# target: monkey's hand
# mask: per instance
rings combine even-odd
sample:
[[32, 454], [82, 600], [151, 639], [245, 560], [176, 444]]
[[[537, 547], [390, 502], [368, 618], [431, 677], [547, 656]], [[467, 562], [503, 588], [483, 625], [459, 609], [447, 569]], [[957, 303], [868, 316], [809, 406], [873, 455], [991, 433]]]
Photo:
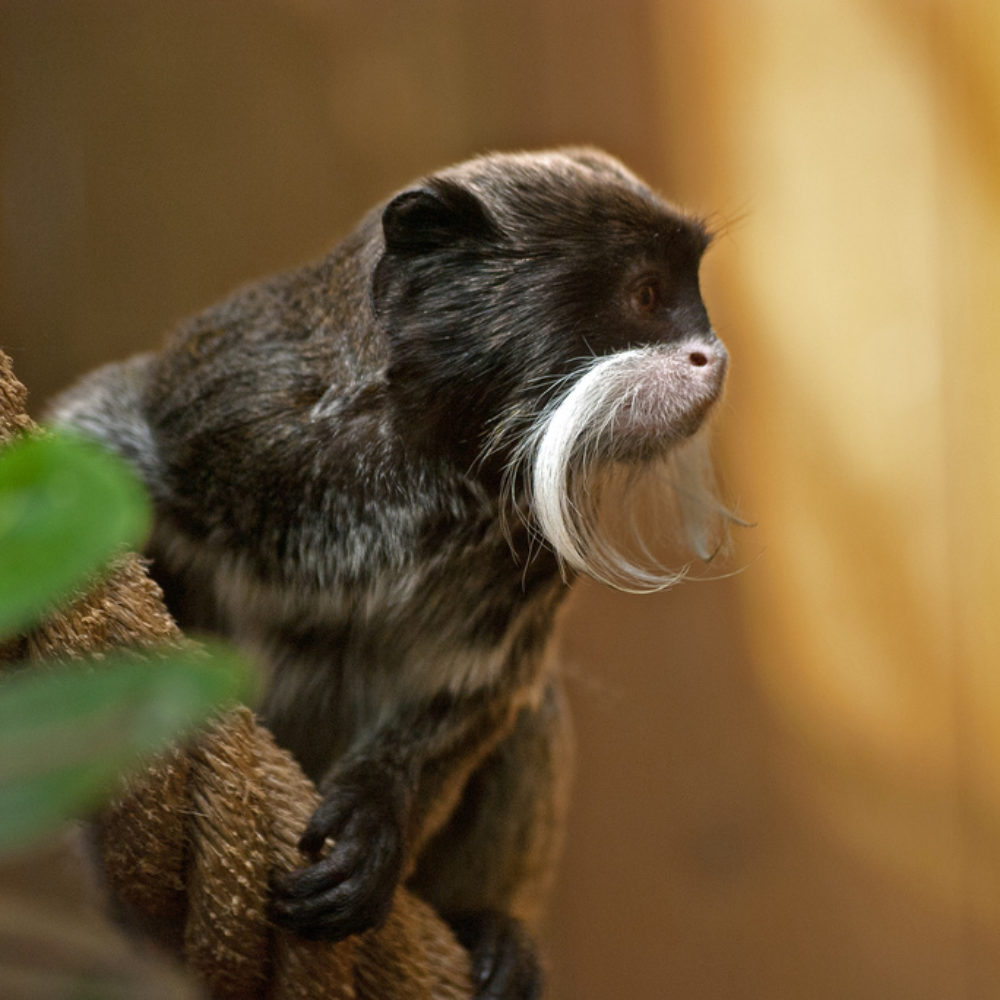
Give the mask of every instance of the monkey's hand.
[[[298, 845], [301, 851], [314, 859], [313, 864], [277, 878], [273, 886], [272, 915], [277, 923], [308, 939], [338, 940], [380, 925], [388, 914], [395, 888], [401, 877], [405, 858], [404, 833], [407, 804], [406, 786], [373, 762], [358, 762], [330, 782]], [[329, 839], [334, 843], [323, 853]]]
[[[466, 696], [441, 695], [410, 705], [369, 739], [342, 758], [319, 787], [323, 798], [298, 845], [314, 862], [309, 866], [280, 877], [273, 885], [272, 916], [276, 922], [306, 938], [336, 940], [380, 925], [388, 914], [396, 885], [410, 873], [405, 868], [453, 809], [469, 775], [513, 724], [514, 706], [511, 699], [487, 690]], [[329, 839], [334, 843], [322, 854]]]

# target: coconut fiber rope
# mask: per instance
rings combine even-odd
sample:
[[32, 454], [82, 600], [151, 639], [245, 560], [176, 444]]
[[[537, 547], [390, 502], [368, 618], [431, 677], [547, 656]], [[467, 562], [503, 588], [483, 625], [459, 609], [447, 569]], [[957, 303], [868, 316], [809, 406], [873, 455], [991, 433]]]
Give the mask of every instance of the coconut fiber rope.
[[[403, 889], [397, 889], [389, 917], [381, 928], [335, 943], [305, 941], [270, 924], [266, 915], [270, 877], [304, 863], [295, 843], [320, 798], [313, 785], [247, 708], [239, 707], [224, 714], [196, 738], [161, 755], [127, 786], [92, 824], [93, 840], [116, 914], [174, 948], [215, 998], [370, 1000], [458, 1000], [471, 996], [468, 958], [447, 927], [427, 905]], [[124, 556], [92, 591], [27, 635], [0, 647], [0, 661], [78, 658], [118, 646], [145, 647], [185, 641], [137, 555]], [[34, 426], [25, 413], [26, 390], [14, 377], [9, 358], [0, 350], [0, 445]]]

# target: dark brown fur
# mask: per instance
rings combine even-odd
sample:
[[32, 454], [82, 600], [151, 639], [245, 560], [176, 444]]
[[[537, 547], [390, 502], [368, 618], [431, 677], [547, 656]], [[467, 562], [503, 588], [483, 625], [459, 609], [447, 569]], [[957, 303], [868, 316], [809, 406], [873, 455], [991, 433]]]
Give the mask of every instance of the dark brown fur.
[[[701, 226], [665, 205], [617, 162], [594, 151], [484, 157], [436, 175], [374, 210], [346, 240], [319, 262], [243, 290], [177, 329], [162, 352], [101, 370], [57, 402], [55, 416], [103, 439], [135, 463], [153, 495], [157, 521], [149, 552], [180, 622], [223, 632], [257, 653], [268, 674], [262, 716], [318, 783], [324, 798], [301, 841], [308, 863], [276, 886], [274, 918], [306, 936], [339, 938], [382, 921], [394, 886], [403, 877], [449, 916], [473, 951], [486, 996], [535, 996], [538, 970], [516, 921], [535, 923], [559, 840], [568, 746], [556, 678], [547, 663], [548, 640], [567, 585], [556, 557], [536, 536], [527, 495], [502, 490], [522, 435], [540, 420], [558, 385], [588, 360], [632, 347], [712, 337], [696, 275], [707, 238]], [[634, 309], [636, 280], [652, 272], [659, 298]]]

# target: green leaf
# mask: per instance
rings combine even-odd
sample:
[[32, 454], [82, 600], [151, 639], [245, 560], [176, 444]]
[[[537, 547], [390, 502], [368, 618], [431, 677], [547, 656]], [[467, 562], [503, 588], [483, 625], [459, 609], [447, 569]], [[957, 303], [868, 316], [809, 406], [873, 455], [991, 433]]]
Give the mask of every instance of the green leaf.
[[141, 545], [150, 524], [150, 511], [145, 492], [125, 462], [94, 444], [76, 436], [61, 432], [22, 438], [0, 452], [0, 638], [21, 631], [37, 622], [58, 603], [80, 589], [122, 548]]
[[229, 648], [215, 647], [211, 652], [175, 651], [145, 659], [132, 654], [116, 654], [101, 662], [52, 666], [0, 675], [0, 851], [25, 846], [75, 816], [83, 815], [101, 803], [121, 776], [204, 721], [219, 707], [246, 700], [252, 695], [252, 674], [245, 660]]

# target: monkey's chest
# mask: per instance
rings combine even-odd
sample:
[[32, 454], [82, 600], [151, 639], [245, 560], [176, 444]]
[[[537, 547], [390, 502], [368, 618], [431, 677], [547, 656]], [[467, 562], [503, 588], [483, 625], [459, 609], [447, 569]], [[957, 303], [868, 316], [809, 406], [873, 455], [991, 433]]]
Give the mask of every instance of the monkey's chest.
[[445, 694], [461, 697], [481, 689], [523, 685], [534, 672], [533, 666], [549, 631], [537, 627], [534, 607], [489, 588], [478, 593], [458, 579], [452, 585], [423, 577], [389, 579], [318, 604], [310, 616], [299, 615], [272, 628], [255, 642], [267, 672], [266, 692], [259, 711], [279, 742], [293, 752], [309, 775], [316, 780], [345, 750]]

